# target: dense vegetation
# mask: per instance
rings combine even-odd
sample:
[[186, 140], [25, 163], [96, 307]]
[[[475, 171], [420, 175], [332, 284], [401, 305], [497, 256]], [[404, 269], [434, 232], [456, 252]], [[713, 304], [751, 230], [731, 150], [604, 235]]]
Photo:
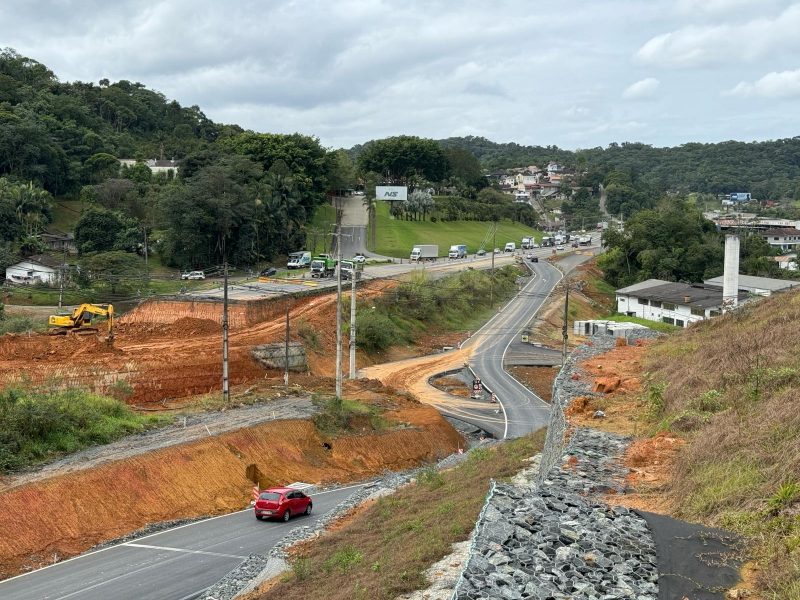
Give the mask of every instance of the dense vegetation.
[[[401, 282], [393, 289], [374, 299], [369, 307], [357, 307], [358, 345], [369, 352], [381, 351], [398, 342], [411, 342], [417, 334], [435, 327], [448, 328], [469, 326], [465, 314], [477, 320], [492, 308], [492, 300], [497, 302], [507, 298], [516, 288], [516, 280], [521, 274], [517, 267], [507, 266], [495, 271], [493, 281], [491, 274], [485, 271], [469, 270], [441, 279], [433, 280], [425, 273], [416, 273], [410, 281]], [[492, 298], [487, 291], [491, 286], [494, 291]]]
[[[604, 233], [603, 240], [607, 250], [598, 259], [598, 264], [603, 271], [606, 281], [618, 288], [651, 278], [694, 283], [723, 274], [724, 235], [716, 231], [714, 225], [703, 217], [699, 209], [689, 201], [671, 197], [662, 201], [656, 208], [638, 211], [626, 222], [624, 231], [612, 229]], [[754, 234], [742, 235], [740, 271], [746, 274], [773, 277], [784, 277], [792, 273], [779, 268], [778, 264], [769, 258], [774, 252], [763, 237]]]
[[653, 425], [660, 430], [672, 430], [688, 437], [688, 443], [680, 453], [674, 479], [665, 491], [683, 519], [701, 521], [734, 531], [749, 540], [751, 554], [758, 562], [758, 575], [766, 598], [800, 600], [800, 413], [797, 409], [797, 390], [800, 383], [800, 361], [791, 324], [800, 319], [800, 293], [790, 292], [749, 304], [725, 316], [697, 324], [675, 336], [664, 338], [648, 352], [645, 367], [650, 374], [646, 396]]
[[16, 389], [0, 390], [0, 472], [8, 472], [67, 453], [75, 452], [91, 445], [108, 443], [129, 434], [142, 431], [161, 422], [163, 418], [150, 416], [146, 417], [136, 415], [123, 403], [112, 398], [99, 396], [77, 389], [58, 391], [41, 391]]
[[499, 144], [480, 137], [464, 137], [441, 140], [440, 144], [446, 148], [462, 148], [474, 154], [485, 168], [492, 169], [536, 165], [544, 168], [550, 160], [580, 171], [597, 172], [606, 177], [613, 171], [619, 171], [641, 182], [642, 188], [653, 190], [657, 193], [668, 191], [687, 192], [691, 191], [716, 194], [746, 191], [761, 199], [800, 198], [800, 137], [762, 142], [729, 141], [711, 144], [689, 143], [674, 147], [657, 148], [647, 144], [635, 143], [610, 144], [605, 148], [599, 147], [572, 152], [553, 146], [525, 146], [514, 143]]

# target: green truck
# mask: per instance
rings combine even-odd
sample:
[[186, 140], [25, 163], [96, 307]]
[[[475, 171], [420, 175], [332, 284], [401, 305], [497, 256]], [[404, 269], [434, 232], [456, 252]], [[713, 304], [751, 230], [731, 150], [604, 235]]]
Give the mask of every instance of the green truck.
[[317, 278], [324, 278], [331, 277], [335, 274], [336, 262], [335, 260], [329, 257], [321, 256], [317, 256], [312, 258], [310, 265], [310, 272], [312, 277]]

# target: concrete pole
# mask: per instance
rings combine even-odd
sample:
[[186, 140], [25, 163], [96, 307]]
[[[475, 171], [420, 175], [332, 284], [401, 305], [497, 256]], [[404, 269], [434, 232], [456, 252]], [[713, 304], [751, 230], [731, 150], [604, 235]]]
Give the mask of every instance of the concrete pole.
[[222, 384], [223, 398], [223, 402], [226, 404], [230, 403], [228, 361], [228, 331], [229, 327], [228, 320], [228, 265], [226, 259], [224, 265], [223, 303], [223, 315], [222, 319], [223, 341], [223, 380]]
[[740, 250], [740, 238], [736, 235], [726, 235], [725, 243], [722, 308], [724, 312], [734, 309], [738, 303], [739, 258]]
[[356, 379], [356, 276], [357, 272], [356, 267], [355, 261], [351, 273], [350, 318], [349, 375], [349, 379]]
[[284, 385], [288, 392], [289, 382], [289, 348], [290, 332], [289, 309], [289, 302], [287, 299], [286, 304], [286, 315], [285, 324], [286, 328], [285, 337], [285, 358], [284, 381]]
[[335, 392], [336, 398], [341, 398], [342, 394], [342, 291], [341, 264], [342, 257], [341, 250], [341, 224], [337, 222], [337, 232], [336, 236], [337, 248], [337, 291], [336, 314], [336, 390]]

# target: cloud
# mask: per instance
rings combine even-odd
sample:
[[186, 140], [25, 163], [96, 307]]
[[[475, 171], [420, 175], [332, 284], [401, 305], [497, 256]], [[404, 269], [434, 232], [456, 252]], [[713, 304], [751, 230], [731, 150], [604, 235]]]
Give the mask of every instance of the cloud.
[[636, 100], [648, 98], [653, 96], [659, 88], [660, 84], [659, 80], [652, 77], [648, 77], [632, 84], [625, 89], [622, 95], [623, 98], [631, 100]]
[[654, 36], [641, 46], [635, 54], [635, 59], [642, 64], [678, 68], [691, 68], [717, 65], [739, 60], [751, 62], [779, 51], [789, 52], [800, 49], [800, 4], [794, 4], [773, 18], [761, 17], [739, 24], [689, 25], [675, 31]]
[[758, 97], [778, 99], [787, 98], [800, 97], [800, 69], [791, 71], [771, 72], [765, 75], [761, 78], [753, 83], [741, 82], [732, 89], [725, 93], [725, 95], [745, 97]]

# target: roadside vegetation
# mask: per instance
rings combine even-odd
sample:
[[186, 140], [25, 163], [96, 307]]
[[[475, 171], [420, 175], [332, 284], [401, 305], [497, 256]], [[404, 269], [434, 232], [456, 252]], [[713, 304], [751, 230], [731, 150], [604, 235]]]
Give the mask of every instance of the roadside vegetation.
[[[437, 327], [448, 331], [464, 331], [484, 321], [493, 309], [493, 304], [508, 298], [517, 288], [516, 279], [523, 274], [517, 266], [506, 266], [495, 271], [493, 282], [490, 272], [469, 269], [441, 279], [433, 279], [424, 273], [415, 273], [410, 281], [404, 281], [357, 309], [358, 345], [368, 352], [380, 352], [395, 344], [412, 342], [416, 336]], [[493, 286], [493, 298], [489, 293]]]
[[467, 539], [476, 521], [492, 479], [502, 480], [511, 476], [525, 466], [525, 460], [541, 449], [545, 434], [541, 431], [494, 447], [473, 449], [464, 463], [450, 470], [440, 472], [431, 467], [422, 471], [415, 483], [402, 488], [392, 495], [381, 498], [353, 516], [346, 524], [299, 548], [292, 559], [292, 571], [258, 599], [285, 597], [313, 599], [393, 599], [401, 594], [427, 587], [424, 570], [450, 552], [452, 544]]
[[311, 401], [320, 408], [320, 412], [313, 416], [313, 421], [318, 430], [327, 435], [334, 436], [350, 433], [354, 431], [367, 432], [383, 431], [388, 424], [379, 407], [344, 398], [314, 396]]
[[774, 296], [728, 315], [696, 325], [677, 335], [660, 340], [648, 353], [646, 368], [650, 374], [645, 394], [651, 427], [656, 431], [669, 430], [685, 435], [689, 441], [679, 456], [676, 473], [668, 488], [679, 516], [725, 528], [746, 537], [759, 569], [759, 584], [769, 599], [800, 600], [800, 413], [797, 392], [800, 382], [800, 360], [794, 326], [800, 319], [800, 294], [794, 292]]
[[109, 443], [124, 436], [161, 425], [168, 419], [160, 416], [141, 416], [133, 412], [123, 403], [113, 398], [96, 395], [82, 390], [40, 391], [17, 388], [0, 390], [0, 474], [16, 470], [94, 445]]

